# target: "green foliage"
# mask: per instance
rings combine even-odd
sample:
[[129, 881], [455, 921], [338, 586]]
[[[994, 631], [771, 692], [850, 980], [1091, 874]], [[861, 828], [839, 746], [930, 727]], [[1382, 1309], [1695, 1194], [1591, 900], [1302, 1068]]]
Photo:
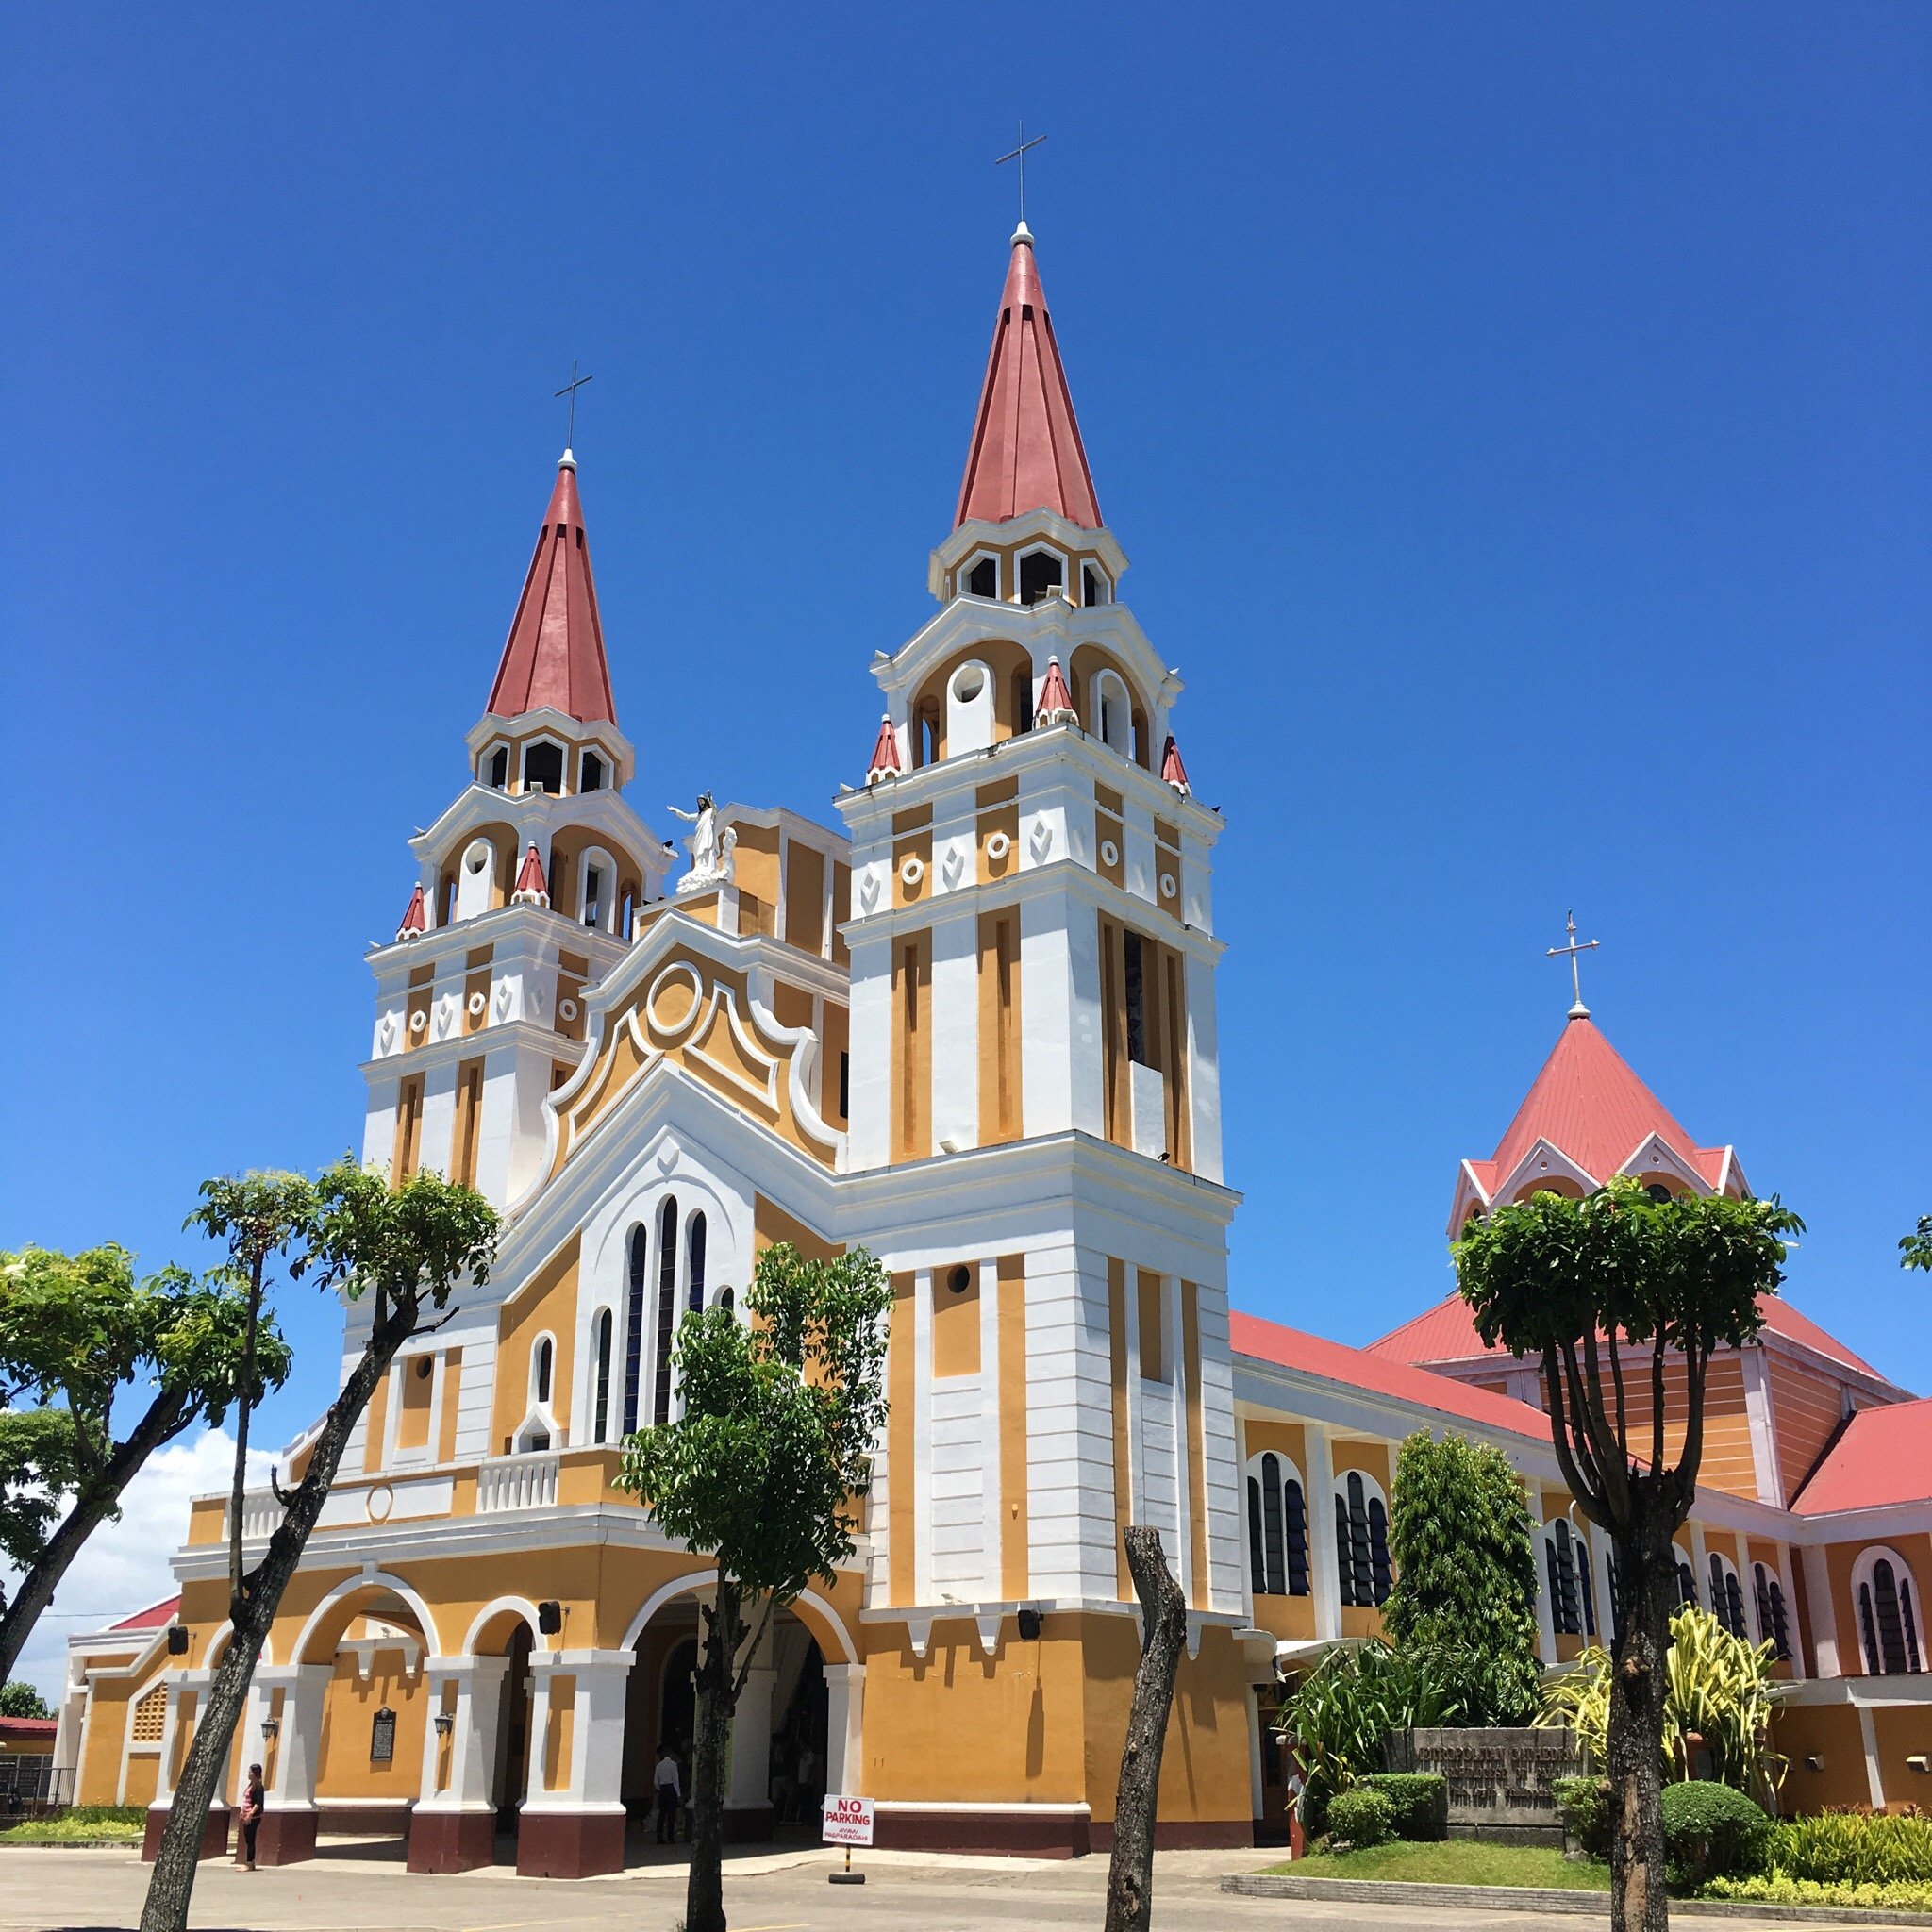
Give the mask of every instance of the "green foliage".
[[0, 1686], [0, 1715], [8, 1718], [47, 1719], [51, 1714], [45, 1701], [35, 1686], [23, 1680], [16, 1679]]
[[1332, 1844], [1366, 1849], [1385, 1842], [1395, 1836], [1395, 1809], [1387, 1795], [1364, 1784], [1338, 1792], [1328, 1803], [1326, 1818], [1327, 1832]]
[[1774, 1829], [1769, 1859], [1773, 1871], [1792, 1879], [1830, 1884], [1916, 1884], [1932, 1887], [1932, 1817], [1922, 1815], [1881, 1815], [1846, 1811], [1827, 1811], [1780, 1822]]
[[1713, 1781], [1700, 1780], [1667, 1785], [1662, 1792], [1662, 1814], [1667, 1856], [1673, 1885], [1693, 1890], [1713, 1878], [1751, 1876], [1763, 1871], [1772, 1832], [1772, 1821], [1757, 1803], [1730, 1786]]
[[28, 1570], [39, 1557], [65, 1500], [79, 1481], [73, 1419], [67, 1408], [39, 1406], [0, 1411], [0, 1553], [16, 1570]]
[[141, 1840], [144, 1833], [146, 1814], [143, 1807], [86, 1806], [71, 1807], [48, 1818], [25, 1821], [0, 1831], [0, 1843], [56, 1844], [91, 1843], [116, 1844]]
[[1900, 1239], [1901, 1268], [1932, 1271], [1932, 1215], [1920, 1217], [1913, 1233]]
[[1375, 1639], [1357, 1648], [1332, 1650], [1284, 1699], [1278, 1726], [1298, 1751], [1304, 1769], [1305, 1786], [1301, 1807], [1305, 1829], [1321, 1831], [1331, 1799], [1383, 1765], [1383, 1740], [1392, 1731], [1454, 1723], [1456, 1705], [1422, 1661]]
[[809, 1260], [783, 1242], [760, 1254], [746, 1302], [748, 1324], [722, 1307], [686, 1315], [678, 1332], [675, 1355], [685, 1408], [676, 1420], [628, 1438], [618, 1482], [652, 1509], [665, 1532], [717, 1558], [721, 1570], [748, 1591], [789, 1603], [814, 1578], [826, 1579], [854, 1552], [855, 1504], [871, 1487], [870, 1454], [885, 1420], [884, 1368], [890, 1282], [882, 1267], [862, 1249], [824, 1261]]
[[1911, 1881], [1868, 1882], [1829, 1882], [1794, 1878], [1776, 1871], [1765, 1875], [1708, 1881], [1700, 1895], [1726, 1900], [1856, 1908], [1862, 1911], [1932, 1912], [1932, 1882]]
[[1592, 1859], [1608, 1860], [1613, 1824], [1611, 1785], [1607, 1777], [1589, 1775], [1557, 1778], [1552, 1787], [1558, 1812], [1569, 1838]]
[[1448, 1790], [1446, 1778], [1436, 1773], [1371, 1773], [1361, 1777], [1356, 1789], [1371, 1790], [1383, 1796], [1391, 1804], [1394, 1835], [1405, 1840], [1440, 1840], [1446, 1836]]
[[1431, 1674], [1449, 1688], [1463, 1724], [1513, 1726], [1531, 1723], [1541, 1699], [1534, 1534], [1521, 1480], [1499, 1451], [1451, 1433], [1439, 1441], [1420, 1430], [1402, 1443], [1395, 1468], [1389, 1537], [1397, 1580], [1383, 1608], [1384, 1627], [1398, 1649], [1426, 1655]]
[[[1712, 1614], [1693, 1605], [1683, 1605], [1672, 1617], [1660, 1754], [1665, 1778], [1683, 1778], [1688, 1769], [1684, 1741], [1687, 1733], [1697, 1733], [1709, 1754], [1713, 1778], [1744, 1792], [1772, 1794], [1781, 1776], [1782, 1761], [1770, 1748], [1771, 1708], [1779, 1688], [1773, 1674], [1774, 1644], [1754, 1645], [1728, 1633]], [[1540, 1724], [1571, 1726], [1594, 1764], [1606, 1762], [1612, 1660], [1599, 1645], [1585, 1650], [1574, 1668], [1548, 1689]]]
[[1265, 1868], [1272, 1874], [1297, 1877], [1606, 1891], [1610, 1879], [1606, 1866], [1566, 1859], [1559, 1848], [1542, 1845], [1505, 1845], [1465, 1838], [1424, 1842], [1396, 1840], [1370, 1849], [1334, 1853], [1315, 1852], [1294, 1862]]
[[477, 1192], [425, 1168], [395, 1188], [380, 1174], [346, 1155], [316, 1177], [312, 1216], [298, 1232], [305, 1250], [298, 1266], [315, 1271], [320, 1288], [339, 1291], [351, 1300], [372, 1297], [378, 1323], [393, 1311], [415, 1323], [446, 1307], [451, 1293], [462, 1283], [484, 1284], [492, 1262], [500, 1221], [493, 1208]]

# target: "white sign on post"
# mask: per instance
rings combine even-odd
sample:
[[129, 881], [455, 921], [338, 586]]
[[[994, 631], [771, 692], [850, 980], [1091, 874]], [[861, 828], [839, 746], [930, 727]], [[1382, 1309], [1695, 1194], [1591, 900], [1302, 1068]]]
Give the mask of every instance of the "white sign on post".
[[824, 1801], [822, 1838], [824, 1843], [871, 1847], [874, 1841], [874, 1807], [873, 1799], [827, 1793]]

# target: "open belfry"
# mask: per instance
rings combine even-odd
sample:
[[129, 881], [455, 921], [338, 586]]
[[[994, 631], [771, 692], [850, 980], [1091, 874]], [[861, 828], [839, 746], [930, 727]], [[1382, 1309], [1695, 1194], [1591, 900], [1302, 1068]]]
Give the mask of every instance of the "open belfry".
[[[1454, 1296], [1365, 1350], [1230, 1310], [1226, 1234], [1240, 1199], [1224, 1175], [1212, 867], [1222, 820], [1194, 798], [1176, 741], [1183, 686], [1121, 599], [1128, 560], [1102, 514], [1025, 223], [1014, 233], [954, 524], [927, 563], [934, 615], [874, 666], [884, 716], [855, 717], [837, 830], [784, 808], [700, 797], [674, 828], [632, 806], [637, 753], [618, 724], [575, 458], [565, 451], [457, 798], [410, 845], [417, 874], [393, 941], [376, 947], [363, 1156], [397, 1178], [429, 1166], [479, 1189], [506, 1219], [492, 1278], [398, 1358], [352, 1446], [255, 1676], [226, 1789], [258, 1758], [270, 1783], [260, 1857], [309, 1857], [321, 1832], [406, 1835], [411, 1869], [447, 1873], [511, 1855], [525, 1873], [585, 1876], [623, 1865], [626, 1819], [649, 1812], [654, 1757], [690, 1739], [699, 1607], [711, 1572], [614, 1486], [622, 1438], [678, 1412], [673, 1334], [684, 1310], [738, 1303], [766, 1245], [871, 1250], [891, 1273], [889, 1414], [857, 1561], [777, 1617], [737, 1707], [727, 1829], [756, 1840], [826, 1790], [874, 1799], [880, 1844], [1064, 1857], [1107, 1847], [1139, 1636], [1120, 1529], [1157, 1527], [1191, 1609], [1160, 1790], [1162, 1843], [1236, 1846], [1282, 1828], [1282, 1762], [1268, 1726], [1280, 1669], [1380, 1629], [1395, 1446], [1415, 1429], [1455, 1430], [1501, 1447], [1523, 1474], [1541, 1548], [1542, 1659], [1554, 1670], [1614, 1626], [1619, 1602], [1607, 1544], [1562, 1491], [1535, 1365], [1484, 1349]], [[1932, 1732], [1924, 1586], [1932, 1582], [1932, 1403], [1918, 1401], [1781, 1300], [1758, 1341], [1713, 1364], [1702, 1487], [1678, 1548], [1682, 1591], [1778, 1655], [1790, 1807], [1927, 1798], [1907, 1761]], [[81, 1803], [149, 1805], [151, 1848], [225, 1640], [226, 1498], [197, 1502], [175, 1563], [179, 1595], [72, 1641], [58, 1749]], [[1450, 1224], [1543, 1187], [1579, 1195], [1622, 1174], [1666, 1191], [1745, 1192], [1737, 1152], [1693, 1141], [1594, 1025], [1579, 993], [1552, 1054], [1491, 1157], [1455, 1168]], [[1335, 1307], [1345, 1281], [1257, 1283], [1273, 1306]], [[251, 1539], [278, 1520], [267, 1489], [243, 1512]], [[344, 1358], [358, 1352], [366, 1311], [346, 1307]]]

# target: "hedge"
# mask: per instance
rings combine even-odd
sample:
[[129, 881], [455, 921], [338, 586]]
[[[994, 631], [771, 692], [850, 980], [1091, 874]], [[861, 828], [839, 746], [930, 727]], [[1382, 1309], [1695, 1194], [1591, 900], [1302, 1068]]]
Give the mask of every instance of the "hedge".
[[1357, 1780], [1358, 1788], [1370, 1788], [1384, 1796], [1391, 1807], [1393, 1834], [1404, 1840], [1431, 1840], [1446, 1838], [1448, 1791], [1446, 1777], [1434, 1773], [1381, 1773], [1369, 1774]]
[[1383, 1843], [1394, 1835], [1395, 1814], [1393, 1806], [1383, 1793], [1360, 1783], [1336, 1794], [1328, 1803], [1326, 1820], [1330, 1840], [1361, 1849]]
[[1751, 1798], [1728, 1786], [1707, 1779], [1665, 1785], [1661, 1797], [1662, 1820], [1670, 1878], [1674, 1885], [1689, 1889], [1699, 1888], [1713, 1878], [1749, 1876], [1763, 1872], [1773, 1828], [1771, 1818]]

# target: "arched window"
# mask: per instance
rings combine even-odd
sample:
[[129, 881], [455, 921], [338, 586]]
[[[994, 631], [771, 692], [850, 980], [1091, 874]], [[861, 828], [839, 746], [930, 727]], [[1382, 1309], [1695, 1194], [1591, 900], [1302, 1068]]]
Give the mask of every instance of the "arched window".
[[702, 1311], [704, 1305], [707, 1244], [707, 1223], [703, 1211], [693, 1211], [687, 1224], [688, 1306], [692, 1312]]
[[1921, 1607], [1910, 1570], [1894, 1551], [1874, 1547], [1862, 1553], [1853, 1570], [1853, 1586], [1861, 1647], [1868, 1675], [1917, 1674], [1924, 1668], [1920, 1631]]
[[459, 862], [457, 879], [455, 916], [460, 922], [490, 911], [494, 876], [495, 850], [488, 839], [476, 838], [465, 849]]
[[555, 1343], [547, 1334], [539, 1339], [532, 1352], [531, 1398], [534, 1407], [548, 1407], [551, 1398], [554, 1366]]
[[1257, 1594], [1303, 1596], [1309, 1594], [1308, 1542], [1305, 1491], [1293, 1464], [1272, 1451], [1249, 1458], [1245, 1481], [1253, 1591]]
[[1387, 1598], [1392, 1582], [1387, 1541], [1387, 1507], [1378, 1485], [1359, 1472], [1350, 1471], [1337, 1488], [1334, 1499], [1341, 1603], [1348, 1606], [1379, 1607]]
[[733, 1311], [735, 1307], [735, 1292], [731, 1287], [727, 1286], [721, 1290], [718, 1299], [718, 1307], [727, 1312]]
[[592, 1347], [594, 1388], [592, 1413], [592, 1441], [601, 1445], [608, 1440], [609, 1402], [613, 1349], [613, 1314], [608, 1308], [597, 1312], [592, 1324]]
[[642, 1344], [648, 1269], [648, 1232], [641, 1224], [633, 1228], [628, 1244], [627, 1266], [628, 1291], [624, 1406], [623, 1410], [625, 1435], [634, 1433], [639, 1425], [639, 1413]]
[[1689, 1557], [1680, 1545], [1674, 1545], [1678, 1589], [1678, 1606], [1699, 1604], [1695, 1574]]
[[1585, 1633], [1588, 1595], [1587, 1573], [1581, 1571], [1579, 1560], [1586, 1557], [1580, 1539], [1574, 1536], [1568, 1520], [1558, 1517], [1545, 1527], [1544, 1541], [1545, 1567], [1553, 1629], [1558, 1635], [1581, 1635]]
[[1130, 758], [1133, 755], [1132, 711], [1125, 682], [1115, 673], [1108, 669], [1098, 674], [1092, 683], [1093, 732], [1110, 748]]
[[1754, 1590], [1757, 1617], [1759, 1641], [1773, 1642], [1775, 1657], [1780, 1662], [1790, 1658], [1788, 1615], [1780, 1578], [1761, 1562], [1754, 1564]]
[[1734, 1637], [1745, 1639], [1747, 1634], [1741, 1587], [1735, 1566], [1718, 1552], [1714, 1550], [1707, 1553], [1710, 1588], [1711, 1609], [1723, 1627]]
[[677, 1251], [677, 1211], [675, 1196], [666, 1196], [658, 1216], [658, 1278], [655, 1357], [654, 1422], [660, 1426], [669, 1423], [671, 1407], [673, 1330], [675, 1315], [675, 1284]]

